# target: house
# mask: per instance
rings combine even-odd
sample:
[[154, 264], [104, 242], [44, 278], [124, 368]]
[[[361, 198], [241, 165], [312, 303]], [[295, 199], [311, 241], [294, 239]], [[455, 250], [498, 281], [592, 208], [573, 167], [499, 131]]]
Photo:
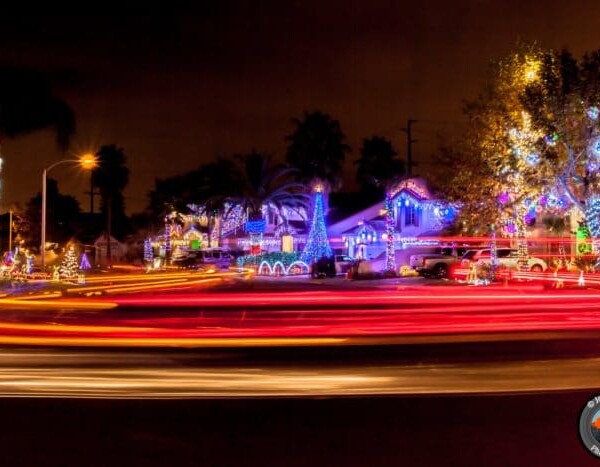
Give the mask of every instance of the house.
[[[111, 261], [118, 262], [126, 259], [128, 248], [126, 244], [117, 240], [117, 239], [110, 235]], [[105, 234], [101, 234], [94, 242], [95, 252], [95, 264], [103, 264], [107, 262], [107, 238]]]
[[[445, 226], [452, 222], [456, 213], [456, 208], [449, 203], [436, 197], [428, 188], [426, 182], [419, 178], [411, 178], [398, 183], [391, 191], [391, 196], [395, 234], [394, 235], [395, 249], [405, 249], [409, 245], [431, 243], [430, 237], [438, 236]], [[351, 257], [365, 259], [373, 258], [385, 251], [387, 239], [384, 203], [378, 203], [329, 226], [328, 230], [332, 245], [337, 251], [342, 251]]]

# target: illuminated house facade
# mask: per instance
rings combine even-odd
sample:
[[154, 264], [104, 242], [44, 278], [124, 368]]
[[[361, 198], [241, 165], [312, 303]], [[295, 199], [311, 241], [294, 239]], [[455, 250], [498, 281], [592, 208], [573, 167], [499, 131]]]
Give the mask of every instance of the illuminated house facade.
[[[189, 205], [191, 214], [174, 213], [166, 218], [164, 232], [152, 242], [156, 256], [175, 258], [183, 256], [194, 250], [218, 247], [253, 255], [251, 225], [258, 221], [247, 222], [246, 214], [239, 208], [228, 206], [225, 210], [228, 214], [224, 219], [219, 216], [208, 217], [203, 206]], [[392, 193], [392, 201], [395, 232], [395, 249], [403, 249], [411, 245], [427, 242], [426, 237], [436, 236], [454, 217], [455, 209], [446, 202], [435, 198], [422, 179], [409, 179], [397, 184]], [[334, 252], [347, 254], [353, 258], [371, 259], [385, 251], [387, 238], [383, 203], [378, 203], [327, 227], [327, 233]], [[306, 244], [310, 225], [309, 213], [286, 209], [282, 213], [274, 206], [263, 206], [264, 224], [260, 226], [260, 251], [264, 253], [287, 252], [302, 252]]]
[[[156, 256], [173, 258], [184, 257], [191, 251], [210, 248], [223, 248], [234, 251], [243, 251], [248, 252], [250, 248], [250, 238], [246, 216], [239, 207], [225, 206], [227, 214], [224, 219], [220, 216], [207, 216], [203, 205], [190, 205], [190, 214], [183, 214], [175, 212], [165, 217], [165, 226], [162, 233], [151, 242]], [[266, 252], [287, 251], [300, 251], [306, 242], [307, 227], [306, 214], [303, 210], [295, 211], [284, 207], [281, 213], [275, 206], [263, 206], [264, 218], [264, 230], [261, 236], [261, 249]]]
[[[392, 191], [392, 201], [395, 232], [395, 249], [403, 249], [410, 245], [428, 242], [427, 237], [437, 236], [455, 217], [456, 209], [447, 202], [436, 198], [430, 191], [423, 179], [410, 179], [400, 182]], [[383, 203], [379, 203], [338, 222], [329, 227], [329, 234], [334, 248], [339, 251], [343, 251], [352, 258], [371, 259], [385, 251], [387, 238]]]

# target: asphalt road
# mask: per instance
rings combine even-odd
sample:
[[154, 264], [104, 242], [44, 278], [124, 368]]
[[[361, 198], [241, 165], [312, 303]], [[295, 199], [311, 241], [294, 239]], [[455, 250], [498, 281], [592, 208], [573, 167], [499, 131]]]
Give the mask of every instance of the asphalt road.
[[576, 422], [586, 401], [600, 392], [600, 302], [597, 291], [577, 290], [547, 291], [532, 287], [500, 288], [420, 287], [416, 282], [363, 287], [295, 285], [245, 283], [245, 291], [236, 286], [211, 291], [190, 289], [139, 294], [8, 301], [0, 303], [0, 414], [0, 448], [4, 465], [227, 465], [290, 466], [321, 465], [582, 466], [599, 464], [579, 442]]
[[0, 411], [3, 423], [0, 429], [0, 445], [3, 465], [18, 466], [121, 466], [338, 466], [454, 466], [458, 467], [565, 466], [597, 466], [599, 461], [585, 450], [577, 437], [577, 419], [591, 392], [579, 392], [492, 396], [283, 399], [204, 400], [186, 401], [38, 400], [0, 399]]

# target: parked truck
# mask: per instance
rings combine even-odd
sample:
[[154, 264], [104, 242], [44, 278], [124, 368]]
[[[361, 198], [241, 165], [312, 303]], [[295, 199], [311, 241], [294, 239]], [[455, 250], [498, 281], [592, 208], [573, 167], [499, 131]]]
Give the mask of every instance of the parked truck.
[[446, 278], [452, 266], [460, 262], [461, 257], [467, 249], [466, 247], [456, 247], [451, 246], [447, 247], [440, 247], [432, 248], [430, 252], [422, 253], [410, 256], [409, 264], [412, 269], [416, 271], [421, 275], [425, 277]]

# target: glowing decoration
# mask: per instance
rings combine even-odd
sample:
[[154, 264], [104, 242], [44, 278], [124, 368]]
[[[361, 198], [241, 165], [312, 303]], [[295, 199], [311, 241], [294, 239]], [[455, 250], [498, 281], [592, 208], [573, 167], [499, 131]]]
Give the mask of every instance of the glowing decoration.
[[528, 245], [526, 240], [524, 237], [524, 229], [518, 228], [519, 236], [517, 254], [518, 258], [517, 261], [518, 269], [521, 271], [527, 271], [529, 268], [529, 262]]
[[511, 235], [516, 233], [516, 227], [514, 223], [510, 222], [507, 222], [505, 226], [505, 231], [506, 233]]
[[540, 158], [539, 154], [535, 153], [532, 153], [527, 156], [524, 159], [527, 164], [531, 166], [534, 166], [540, 163]]
[[589, 107], [586, 113], [589, 119], [594, 121], [597, 120], [600, 112], [597, 106], [593, 106]]
[[300, 258], [304, 262], [308, 264], [319, 259], [324, 256], [329, 257], [333, 255], [332, 250], [328, 239], [325, 222], [323, 202], [323, 193], [319, 191], [315, 191], [314, 196], [314, 208], [311, 225], [307, 242]]
[[63, 261], [60, 267], [60, 275], [68, 279], [71, 279], [77, 277], [77, 271], [78, 267], [77, 256], [75, 250], [75, 248], [71, 245], [64, 256]]
[[266, 228], [266, 220], [264, 219], [260, 219], [256, 220], [248, 221], [245, 224], [245, 231], [250, 234], [261, 234], [265, 232]]
[[246, 214], [244, 210], [241, 205], [237, 205], [231, 208], [230, 205], [226, 204], [225, 212], [227, 213], [225, 217], [222, 221], [221, 234], [222, 236], [226, 236], [238, 230], [243, 228], [246, 220]]
[[591, 254], [592, 250], [592, 247], [590, 239], [591, 237], [590, 232], [588, 228], [585, 224], [580, 224], [576, 231], [576, 255], [580, 256], [584, 255]]
[[600, 156], [600, 136], [596, 136], [598, 137], [593, 138], [588, 148], [590, 153], [590, 156], [592, 156], [596, 158]]
[[237, 258], [237, 267], [244, 268], [252, 268], [256, 270], [257, 274], [262, 275], [287, 275], [308, 274], [310, 268], [308, 264], [300, 260], [298, 252], [285, 253], [283, 252], [271, 252], [258, 255], [248, 255]]
[[585, 210], [585, 215], [586, 223], [588, 227], [593, 238], [600, 238], [600, 196], [594, 196], [587, 200]]
[[164, 235], [165, 239], [164, 252], [166, 258], [170, 257], [171, 255], [171, 225], [168, 220], [168, 217], [165, 217], [165, 222]]
[[509, 203], [510, 199], [510, 197], [508, 193], [506, 192], [502, 192], [498, 197], [498, 201], [499, 203], [504, 205]]
[[152, 262], [154, 256], [153, 252], [153, 248], [151, 242], [149, 238], [146, 238], [144, 242], [144, 246], [143, 257], [144, 261], [148, 263]]
[[581, 287], [585, 287], [585, 282], [584, 278], [583, 271], [580, 271], [580, 275], [578, 281], [578, 286]]
[[395, 232], [394, 225], [392, 198], [389, 192], [386, 192], [385, 205], [385, 210], [386, 240], [386, 256], [384, 270], [387, 273], [395, 272], [396, 268], [395, 254], [394, 235]]
[[80, 259], [79, 266], [79, 270], [84, 271], [89, 270], [91, 269], [91, 265], [88, 258], [87, 253], [84, 252], [81, 257]]
[[554, 134], [550, 135], [546, 135], [544, 138], [544, 141], [548, 147], [554, 147], [556, 144], [558, 140], [558, 135]]
[[495, 273], [498, 265], [497, 250], [497, 246], [495, 226], [492, 224], [490, 227], [491, 234], [490, 251], [491, 268], [490, 275], [490, 281], [493, 281], [495, 277]]
[[400, 182], [389, 190], [391, 198], [395, 198], [400, 192], [405, 191], [410, 195], [421, 199], [432, 199], [432, 194], [422, 180], [418, 179], [408, 179]]

